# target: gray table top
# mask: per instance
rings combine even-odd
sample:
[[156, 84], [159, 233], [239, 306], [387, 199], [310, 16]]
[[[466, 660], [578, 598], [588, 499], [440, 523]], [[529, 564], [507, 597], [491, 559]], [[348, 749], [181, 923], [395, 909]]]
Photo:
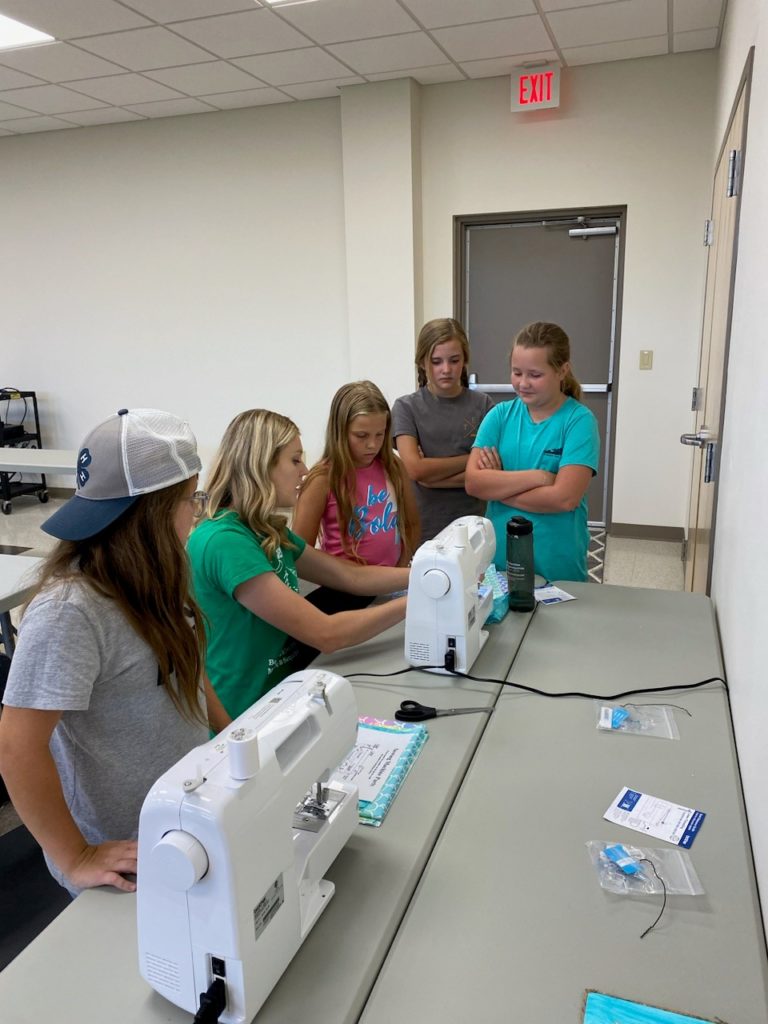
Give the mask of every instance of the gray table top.
[[[508, 690], [503, 694], [362, 1017], [363, 1024], [377, 1024], [416, 1017], [448, 1024], [462, 1022], [548, 1024], [580, 1020], [584, 990], [593, 988], [635, 1000], [737, 1024], [764, 1024], [768, 1017], [766, 952], [727, 702], [722, 686], [714, 684], [702, 689], [625, 700], [674, 703], [690, 710], [692, 717], [675, 710], [679, 742], [597, 731], [597, 702], [575, 698], [555, 700]], [[579, 597], [574, 603], [538, 608], [509, 678], [553, 692], [578, 689], [605, 695], [641, 685], [671, 685], [723, 674], [710, 600], [692, 595], [568, 583], [560, 585]], [[601, 817], [623, 785], [708, 812], [690, 853], [706, 895], [670, 897], [662, 921], [641, 941], [640, 935], [660, 910], [661, 896], [631, 899], [602, 891], [584, 845], [590, 839], [613, 840], [640, 846], [673, 848], [666, 843], [608, 823]]]
[[44, 559], [32, 556], [0, 554], [0, 613], [5, 612], [25, 602], [31, 595], [34, 589], [35, 570]]
[[[464, 715], [427, 722], [430, 736], [380, 829], [360, 825], [327, 875], [336, 885], [336, 894], [259, 1013], [259, 1024], [313, 1021], [322, 1024], [342, 1024], [357, 1020], [487, 724], [487, 715]], [[126, 1022], [188, 1024], [190, 1016], [151, 991], [138, 974], [134, 898], [102, 889], [84, 893], [0, 975], [0, 996], [3, 1024], [36, 1024], [55, 1012], [56, 1020], [122, 1024]], [[410, 698], [441, 706], [490, 706], [496, 701], [501, 686], [409, 671], [391, 679], [353, 679], [360, 714], [392, 718], [401, 699]], [[402, 624], [362, 646], [320, 658], [316, 663], [345, 675], [358, 671], [386, 672], [404, 667]], [[492, 636], [475, 665], [476, 674], [505, 678], [531, 617], [521, 614], [490, 628]], [[67, 1017], [67, 1006], [80, 1008]]]

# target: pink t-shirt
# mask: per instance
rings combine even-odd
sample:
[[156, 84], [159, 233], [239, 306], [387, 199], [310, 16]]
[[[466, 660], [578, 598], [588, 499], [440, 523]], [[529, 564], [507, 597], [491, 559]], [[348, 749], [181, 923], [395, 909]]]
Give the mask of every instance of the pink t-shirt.
[[[356, 548], [357, 556], [368, 564], [394, 566], [400, 558], [401, 548], [398, 511], [394, 491], [381, 462], [377, 457], [371, 466], [357, 469], [354, 510], [360, 524], [357, 534], [358, 543]], [[321, 549], [332, 555], [349, 558], [353, 557], [342, 547], [338, 518], [338, 508], [335, 495], [330, 491], [321, 523]], [[354, 538], [355, 522], [350, 522], [350, 536]]]

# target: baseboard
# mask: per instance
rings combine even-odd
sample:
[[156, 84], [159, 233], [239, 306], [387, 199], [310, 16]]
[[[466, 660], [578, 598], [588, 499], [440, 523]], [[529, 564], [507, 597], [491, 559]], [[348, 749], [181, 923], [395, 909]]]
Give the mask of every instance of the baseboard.
[[76, 494], [74, 488], [51, 487], [47, 488], [49, 496], [53, 498], [59, 498], [68, 499]]
[[673, 527], [620, 523], [613, 523], [608, 530], [608, 536], [663, 541], [671, 541], [681, 543], [684, 539], [684, 531], [682, 527]]

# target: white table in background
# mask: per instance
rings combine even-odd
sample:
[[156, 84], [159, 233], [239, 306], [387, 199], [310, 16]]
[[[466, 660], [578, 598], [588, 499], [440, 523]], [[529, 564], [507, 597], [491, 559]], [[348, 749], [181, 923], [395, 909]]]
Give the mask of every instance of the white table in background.
[[34, 589], [35, 570], [42, 562], [41, 558], [31, 556], [0, 554], [0, 631], [7, 655], [12, 655], [15, 645], [10, 616], [10, 610], [24, 603], [31, 595]]

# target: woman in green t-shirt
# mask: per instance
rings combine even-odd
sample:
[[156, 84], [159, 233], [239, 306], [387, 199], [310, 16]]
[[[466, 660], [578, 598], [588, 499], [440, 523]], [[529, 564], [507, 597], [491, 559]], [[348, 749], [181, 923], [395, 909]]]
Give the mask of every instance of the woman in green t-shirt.
[[363, 609], [326, 615], [298, 593], [298, 579], [359, 595], [381, 595], [407, 589], [409, 569], [358, 564], [326, 554], [310, 546], [290, 530], [282, 510], [294, 508], [300, 483], [307, 472], [298, 428], [289, 418], [267, 410], [255, 409], [240, 413], [228, 426], [206, 483], [209, 495], [208, 518], [199, 524], [188, 541], [195, 595], [205, 617], [208, 642], [206, 664], [209, 677], [227, 712], [235, 718], [285, 677], [309, 663], [307, 648], [327, 653], [365, 641], [405, 618], [406, 599], [402, 597]]

